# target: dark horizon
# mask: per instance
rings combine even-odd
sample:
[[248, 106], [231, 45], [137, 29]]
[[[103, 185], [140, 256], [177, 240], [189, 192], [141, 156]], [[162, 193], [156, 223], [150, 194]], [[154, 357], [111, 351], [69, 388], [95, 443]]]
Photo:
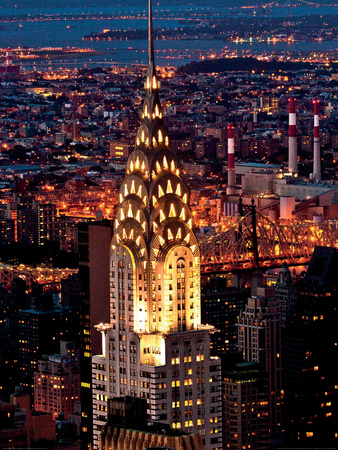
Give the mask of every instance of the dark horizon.
[[[140, 6], [142, 3], [138, 0], [127, 0], [123, 2], [121, 1], [112, 2], [111, 0], [96, 0], [92, 1], [88, 0], [59, 0], [57, 6], [61, 8], [70, 7], [93, 7], [126, 6]], [[267, 1], [253, 0], [211, 0], [207, 2], [204, 0], [196, 0], [189, 2], [189, 5], [209, 6], [220, 7], [232, 7], [250, 5], [262, 6], [267, 4]], [[18, 0], [12, 4], [12, 6], [0, 3], [0, 9], [4, 8], [8, 9], [12, 8], [13, 10], [23, 8], [55, 8], [56, 4], [51, 4], [50, 0]], [[329, 5], [333, 6], [337, 4], [335, 1], [317, 0], [315, 4]], [[168, 5], [168, 2], [162, 0], [158, 0], [154, 3], [154, 7], [159, 6], [164, 7]], [[182, 0], [172, 0], [170, 4], [186, 5], [186, 2]], [[288, 3], [287, 0], [280, 0], [278, 3], [282, 6]], [[294, 0], [290, 4], [295, 4], [298, 3]], [[147, 3], [145, 0], [144, 3], [146, 9]]]

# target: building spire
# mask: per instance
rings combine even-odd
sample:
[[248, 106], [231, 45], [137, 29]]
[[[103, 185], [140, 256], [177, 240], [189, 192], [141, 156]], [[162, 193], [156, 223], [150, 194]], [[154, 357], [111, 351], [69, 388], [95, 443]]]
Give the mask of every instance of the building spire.
[[153, 28], [152, 7], [152, 1], [148, 0], [148, 62], [149, 68], [151, 65], [154, 69], [154, 52], [153, 33]]
[[152, 11], [152, 0], [148, 0], [148, 62], [147, 81], [149, 80], [149, 83], [147, 82], [147, 88], [151, 93], [155, 87], [153, 79], [156, 75], [155, 65], [154, 46], [153, 20]]
[[152, 0], [148, 0], [148, 61], [147, 76], [145, 84], [145, 96], [142, 111], [141, 124], [138, 129], [136, 139], [135, 148], [141, 148], [148, 151], [159, 150], [161, 146], [169, 146], [169, 140], [168, 131], [164, 123], [162, 109], [159, 96], [160, 81], [157, 79], [155, 66], [154, 47], [153, 25], [152, 10]]

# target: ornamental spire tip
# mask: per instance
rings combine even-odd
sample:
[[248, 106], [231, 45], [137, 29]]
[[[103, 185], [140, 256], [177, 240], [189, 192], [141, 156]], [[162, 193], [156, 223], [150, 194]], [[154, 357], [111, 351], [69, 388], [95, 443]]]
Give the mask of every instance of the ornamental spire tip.
[[154, 65], [154, 51], [153, 32], [153, 28], [152, 7], [152, 0], [148, 0], [148, 61], [149, 65]]

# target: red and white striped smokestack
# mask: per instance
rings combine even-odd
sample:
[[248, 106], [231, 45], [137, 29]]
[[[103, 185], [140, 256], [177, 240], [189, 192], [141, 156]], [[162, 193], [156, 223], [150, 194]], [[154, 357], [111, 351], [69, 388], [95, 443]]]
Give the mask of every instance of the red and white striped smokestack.
[[11, 66], [12, 64], [12, 50], [11, 48], [7, 48], [6, 51], [6, 60], [5, 65], [7, 66]]
[[296, 123], [296, 119], [295, 98], [289, 98], [289, 139], [288, 166], [289, 172], [296, 175], [298, 174], [297, 151], [297, 146]]
[[228, 170], [234, 170], [235, 168], [234, 149], [234, 126], [231, 124], [229, 124], [228, 127]]
[[319, 100], [315, 100], [313, 101], [314, 109], [314, 144], [313, 167], [313, 172], [314, 178], [316, 182], [320, 182], [321, 180], [321, 166], [320, 149], [319, 126]]
[[315, 137], [319, 138], [319, 100], [315, 100], [313, 101], [314, 109], [314, 137], [317, 138]]
[[228, 134], [228, 167], [227, 171], [228, 175], [228, 181], [227, 194], [230, 195], [234, 195], [235, 193], [235, 166], [234, 143], [234, 127], [232, 124], [228, 124], [227, 132]]

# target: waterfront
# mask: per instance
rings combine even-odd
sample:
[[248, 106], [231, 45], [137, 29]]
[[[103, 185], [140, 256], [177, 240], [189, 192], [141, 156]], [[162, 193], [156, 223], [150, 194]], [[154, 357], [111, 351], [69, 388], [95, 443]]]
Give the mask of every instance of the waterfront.
[[[99, 33], [106, 29], [115, 30], [146, 29], [147, 25], [145, 8], [135, 7], [124, 8], [118, 7], [83, 7], [81, 8], [46, 8], [34, 9], [0, 8], [0, 48], [13, 47], [46, 48], [65, 48], [90, 49], [97, 51], [97, 55], [75, 57], [71, 64], [82, 66], [86, 64], [109, 64], [146, 63], [146, 40], [84, 41], [83, 37], [91, 32]], [[332, 52], [337, 50], [338, 44], [336, 40], [316, 42], [309, 41], [271, 42], [227, 42], [206, 38], [195, 40], [177, 40], [169, 43], [165, 40], [160, 39], [156, 41], [156, 55], [159, 65], [177, 66], [190, 61], [223, 56], [227, 53], [240, 56], [246, 55], [281, 54], [300, 52]], [[177, 5], [154, 11], [154, 28], [163, 28], [172, 29], [178, 26], [182, 18], [205, 17], [213, 17], [229, 15], [251, 16], [255, 15], [255, 10], [223, 10], [213, 7], [198, 7], [184, 8]], [[293, 7], [291, 16], [304, 15], [337, 13], [337, 8], [331, 7], [312, 8], [308, 7]], [[287, 15], [287, 8], [273, 8], [269, 11], [270, 17], [282, 17]], [[55, 59], [52, 64], [70, 65], [69, 59], [60, 59], [57, 63]], [[24, 63], [22, 68], [29, 70], [34, 66]], [[262, 13], [258, 9], [257, 14]]]

